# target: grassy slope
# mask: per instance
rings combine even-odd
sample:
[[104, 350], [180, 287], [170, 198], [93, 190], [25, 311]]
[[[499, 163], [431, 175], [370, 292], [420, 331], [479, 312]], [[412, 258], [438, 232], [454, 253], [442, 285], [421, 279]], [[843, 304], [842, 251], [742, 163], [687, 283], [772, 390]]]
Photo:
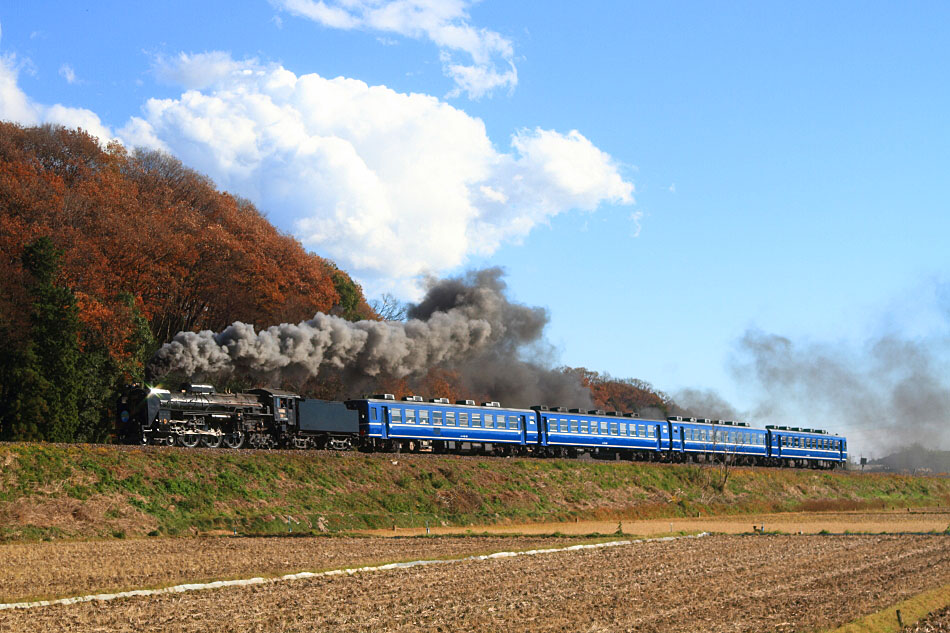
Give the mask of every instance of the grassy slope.
[[950, 502], [950, 479], [888, 475], [731, 469], [724, 491], [716, 490], [722, 474], [717, 469], [690, 466], [523, 459], [460, 459], [390, 455], [279, 453], [239, 453], [178, 449], [148, 450], [79, 445], [0, 444], [0, 540], [194, 533], [212, 530], [235, 530], [240, 533], [332, 532], [356, 528], [441, 524], [474, 524], [613, 517], [636, 518], [809, 509], [844, 509], [889, 506], [944, 505]]

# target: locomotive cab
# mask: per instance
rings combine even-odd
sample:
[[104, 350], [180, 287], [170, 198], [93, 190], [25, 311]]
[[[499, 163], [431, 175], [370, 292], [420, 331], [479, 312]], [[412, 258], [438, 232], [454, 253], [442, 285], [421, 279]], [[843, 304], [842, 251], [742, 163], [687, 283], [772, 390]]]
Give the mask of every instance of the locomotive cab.
[[274, 426], [282, 435], [294, 432], [298, 426], [298, 418], [297, 409], [300, 396], [294, 393], [275, 389], [261, 389], [253, 389], [249, 392], [258, 396], [261, 404], [272, 412]]

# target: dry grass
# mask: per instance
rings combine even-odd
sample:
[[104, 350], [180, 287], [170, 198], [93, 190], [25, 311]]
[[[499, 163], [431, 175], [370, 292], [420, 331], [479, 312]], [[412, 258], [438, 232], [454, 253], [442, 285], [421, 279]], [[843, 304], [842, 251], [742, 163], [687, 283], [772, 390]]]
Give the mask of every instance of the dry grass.
[[207, 631], [434, 631], [657, 631], [683, 632], [808, 631], [844, 623], [950, 581], [950, 540], [942, 536], [715, 536], [704, 539], [645, 543], [619, 548], [487, 561], [468, 561], [446, 565], [146, 598], [132, 598], [103, 604], [89, 603], [0, 613], [0, 631], [121, 631], [160, 630], [175, 633]]

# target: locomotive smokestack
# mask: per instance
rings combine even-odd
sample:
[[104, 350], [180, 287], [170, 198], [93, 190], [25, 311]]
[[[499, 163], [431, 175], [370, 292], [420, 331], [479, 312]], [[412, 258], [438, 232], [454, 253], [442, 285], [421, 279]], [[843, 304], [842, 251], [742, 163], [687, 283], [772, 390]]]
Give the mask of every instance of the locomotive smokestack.
[[181, 332], [156, 352], [146, 368], [151, 377], [160, 377], [174, 371], [188, 376], [221, 377], [236, 374], [269, 381], [317, 376], [324, 368], [334, 368], [371, 377], [384, 373], [399, 377], [422, 374], [436, 366], [458, 370], [465, 387], [473, 392], [488, 394], [513, 406], [525, 406], [544, 401], [589, 406], [590, 395], [576, 378], [547, 368], [540, 362], [522, 361], [526, 349], [537, 347], [549, 318], [545, 309], [509, 302], [500, 268], [490, 268], [455, 278], [430, 281], [426, 296], [409, 310], [407, 322], [349, 321], [322, 313], [297, 324], [285, 323], [257, 331], [253, 325], [237, 322], [220, 331]]

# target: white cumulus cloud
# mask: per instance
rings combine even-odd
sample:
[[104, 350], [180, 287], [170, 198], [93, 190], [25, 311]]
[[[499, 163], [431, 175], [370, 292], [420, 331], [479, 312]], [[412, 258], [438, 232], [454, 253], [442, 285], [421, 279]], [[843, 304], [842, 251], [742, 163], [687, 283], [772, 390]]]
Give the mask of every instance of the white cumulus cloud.
[[565, 134], [550, 130], [526, 129], [513, 133], [508, 151], [498, 151], [488, 137], [482, 121], [429, 95], [401, 93], [348, 78], [328, 79], [315, 74], [297, 75], [279, 65], [233, 60], [223, 52], [183, 56], [163, 62], [162, 73], [190, 87], [178, 98], [149, 100], [119, 133], [127, 144], [159, 147], [181, 158], [187, 164], [210, 175], [221, 187], [254, 200], [280, 227], [291, 228], [306, 246], [331, 257], [367, 283], [370, 289], [406, 291], [418, 275], [457, 267], [471, 254], [491, 254], [504, 242], [518, 240], [553, 216], [571, 209], [593, 210], [603, 203], [632, 204], [633, 185], [624, 179], [613, 160], [576, 130]]
[[102, 123], [98, 115], [88, 109], [70, 107], [57, 104], [49, 106], [34, 102], [22, 90], [17, 83], [20, 67], [15, 56], [11, 54], [0, 55], [0, 119], [13, 121], [26, 125], [35, 125], [45, 123], [58, 124], [73, 128], [80, 127], [99, 139], [104, 144], [115, 138], [110, 129]]
[[466, 93], [470, 98], [477, 99], [490, 94], [496, 89], [514, 89], [518, 80], [511, 41], [496, 32], [470, 25], [468, 10], [471, 0], [272, 0], [273, 4], [295, 15], [309, 19], [327, 27], [347, 30], [356, 29], [393, 33], [416, 39], [428, 39], [440, 48], [440, 57], [444, 72], [457, 84], [450, 96]]

